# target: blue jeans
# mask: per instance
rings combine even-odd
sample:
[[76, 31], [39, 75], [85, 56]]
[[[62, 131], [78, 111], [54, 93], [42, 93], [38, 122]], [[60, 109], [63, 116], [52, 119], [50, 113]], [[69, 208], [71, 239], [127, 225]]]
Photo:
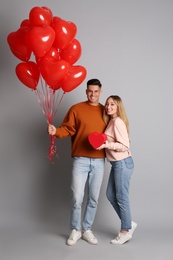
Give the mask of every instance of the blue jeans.
[[[94, 221], [97, 208], [101, 185], [102, 183], [104, 170], [104, 166], [105, 158], [94, 159], [96, 158], [78, 157], [74, 157], [73, 160], [72, 174], [71, 191], [71, 203], [72, 201], [71, 215], [70, 228], [72, 229], [81, 230], [81, 228], [85, 231], [86, 230], [91, 229], [92, 225]], [[88, 183], [87, 205], [86, 206], [82, 222], [82, 227], [81, 224], [82, 210], [82, 206], [84, 194], [86, 183]]]
[[123, 159], [123, 160], [110, 162], [112, 166], [109, 178], [108, 183], [106, 194], [108, 199], [112, 205], [115, 210], [121, 221], [121, 229], [123, 230], [127, 230], [131, 229], [131, 214], [129, 198], [129, 191], [130, 181], [133, 171], [134, 167], [134, 163], [132, 158], [130, 155], [130, 157]]

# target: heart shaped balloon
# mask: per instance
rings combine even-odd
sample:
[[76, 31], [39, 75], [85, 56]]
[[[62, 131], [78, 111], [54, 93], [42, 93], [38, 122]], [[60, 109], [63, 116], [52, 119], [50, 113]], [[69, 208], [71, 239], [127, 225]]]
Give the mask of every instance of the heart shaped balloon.
[[76, 65], [78, 66], [71, 66], [68, 70], [68, 71], [64, 77], [60, 82], [61, 88], [62, 88], [64, 92], [69, 92], [71, 91], [80, 85], [85, 78], [87, 73], [85, 68], [82, 66]]
[[53, 86], [62, 79], [65, 75], [68, 69], [69, 65], [66, 61], [62, 60], [54, 61], [47, 61], [43, 60], [45, 61], [40, 61], [39, 65], [41, 73], [44, 79], [48, 85], [52, 87]]
[[17, 58], [23, 61], [28, 61], [30, 59], [31, 53], [32, 52], [28, 44], [27, 43], [27, 39], [26, 39], [28, 32], [28, 28], [24, 27], [23, 28], [19, 28], [16, 32], [11, 32], [7, 37], [7, 41], [12, 52]]
[[29, 27], [27, 28], [31, 27], [31, 21], [29, 19], [25, 19], [21, 22], [20, 27]]
[[54, 45], [58, 48], [62, 50], [63, 49], [64, 49], [71, 43], [75, 36], [77, 32], [77, 28], [75, 24], [72, 22], [63, 20], [58, 17], [54, 17], [53, 20], [52, 28], [55, 30], [55, 38]]
[[31, 9], [29, 14], [29, 18], [31, 22], [32, 26], [49, 26], [52, 22], [53, 17], [52, 12], [48, 7], [39, 7], [37, 6]]
[[70, 64], [72, 65], [73, 64], [80, 58], [82, 50], [81, 47], [80, 43], [77, 39], [73, 39], [69, 46], [61, 51], [61, 58], [66, 61]]
[[106, 134], [104, 133], [94, 132], [90, 134], [89, 133], [88, 139], [93, 148], [95, 148], [95, 149], [99, 147], [103, 144], [104, 144], [107, 138]]
[[61, 59], [60, 54], [60, 53], [56, 48], [52, 46], [48, 52], [42, 57], [37, 59], [37, 62], [41, 61], [45, 61], [50, 62], [57, 61]]
[[43, 57], [50, 49], [54, 41], [55, 37], [55, 32], [53, 28], [49, 26], [40, 27], [34, 26], [36, 27], [31, 28], [28, 34], [28, 39], [29, 45], [34, 53], [37, 57]]
[[23, 62], [19, 63], [16, 67], [16, 74], [19, 80], [25, 85], [30, 88], [35, 90], [38, 84], [40, 73], [38, 69], [37, 64], [31, 61], [27, 62]]

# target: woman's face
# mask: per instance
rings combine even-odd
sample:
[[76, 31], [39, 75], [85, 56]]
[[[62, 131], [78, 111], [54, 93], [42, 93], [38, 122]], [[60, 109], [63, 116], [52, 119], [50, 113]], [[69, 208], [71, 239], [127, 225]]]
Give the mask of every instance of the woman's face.
[[107, 114], [108, 115], [112, 117], [110, 118], [113, 118], [117, 116], [117, 106], [115, 102], [112, 98], [109, 98], [106, 103], [105, 106], [105, 110]]

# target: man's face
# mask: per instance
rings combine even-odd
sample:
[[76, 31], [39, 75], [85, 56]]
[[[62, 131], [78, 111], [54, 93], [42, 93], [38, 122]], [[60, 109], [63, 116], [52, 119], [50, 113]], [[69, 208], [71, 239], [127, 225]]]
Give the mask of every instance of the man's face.
[[99, 98], [102, 92], [100, 87], [97, 85], [89, 85], [86, 91], [87, 99], [88, 97], [88, 102], [92, 105], [98, 105], [99, 101]]

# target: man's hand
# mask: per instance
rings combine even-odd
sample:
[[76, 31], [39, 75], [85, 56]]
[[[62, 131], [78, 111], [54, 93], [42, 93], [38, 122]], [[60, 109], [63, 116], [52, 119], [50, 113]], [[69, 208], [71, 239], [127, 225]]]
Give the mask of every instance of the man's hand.
[[56, 127], [53, 125], [49, 124], [48, 127], [48, 131], [49, 135], [55, 135], [56, 131]]

